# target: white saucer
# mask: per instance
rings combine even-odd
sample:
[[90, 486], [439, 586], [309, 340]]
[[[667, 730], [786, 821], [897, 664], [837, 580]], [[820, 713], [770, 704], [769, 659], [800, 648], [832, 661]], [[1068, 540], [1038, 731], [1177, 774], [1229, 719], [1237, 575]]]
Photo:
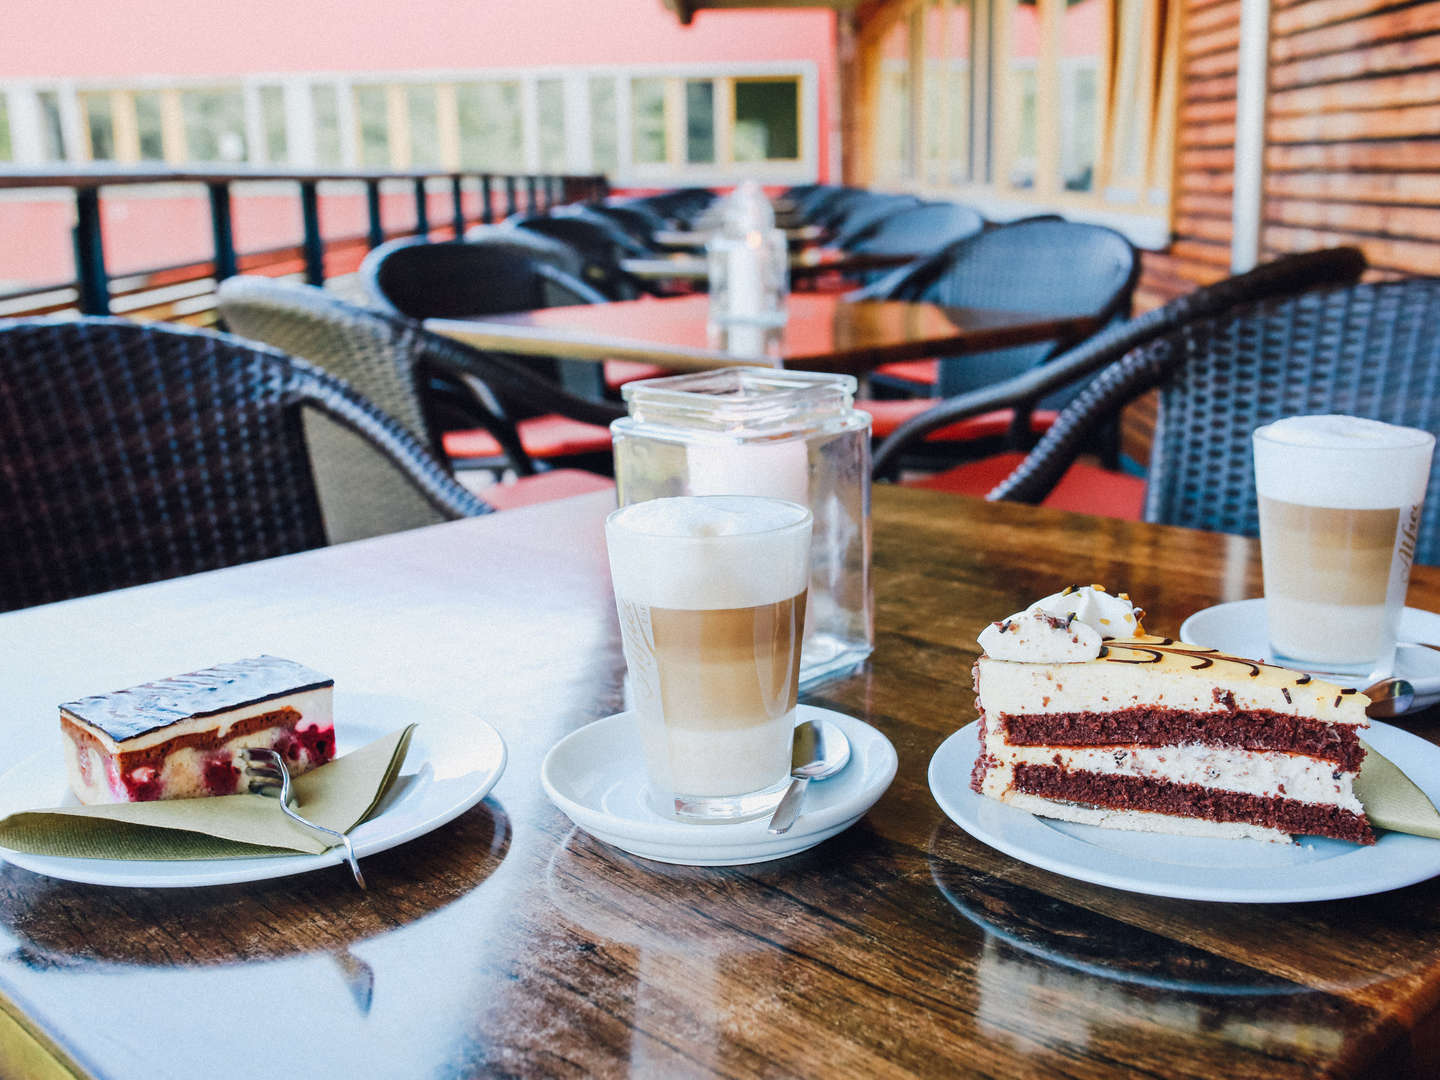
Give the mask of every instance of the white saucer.
[[[482, 800], [504, 772], [507, 756], [505, 743], [493, 727], [471, 714], [446, 713], [432, 704], [410, 698], [335, 691], [336, 749], [343, 755], [411, 722], [417, 724], [401, 773], [373, 816], [349, 832], [357, 856], [362, 858], [399, 845], [447, 823]], [[30, 871], [61, 879], [98, 885], [140, 887], [197, 887], [277, 878], [337, 865], [345, 860], [341, 847], [321, 853], [173, 861], [117, 860], [34, 855], [0, 848], [0, 858]], [[57, 745], [55, 752], [35, 755], [0, 776], [0, 817], [26, 809], [79, 803], [68, 791], [64, 765]]]
[[[1213, 605], [1194, 613], [1181, 624], [1178, 635], [1182, 641], [1214, 648], [1239, 656], [1268, 660], [1269, 650], [1263, 597]], [[1440, 678], [1440, 652], [1419, 646], [1401, 647], [1396, 652], [1395, 675], [1411, 680]], [[1440, 644], [1440, 614], [1407, 607], [1402, 610], [1399, 633], [1400, 640]], [[1316, 670], [1311, 673], [1333, 683], [1361, 689], [1367, 684], [1366, 674], [1340, 675]]]
[[[947, 739], [931, 759], [928, 778], [932, 793], [946, 815], [973, 837], [1029, 865], [1091, 883], [1143, 894], [1207, 901], [1270, 903], [1328, 900], [1380, 893], [1440, 876], [1440, 840], [1380, 830], [1372, 847], [1325, 838], [1303, 837], [1295, 844], [1189, 837], [1118, 830], [1042, 818], [974, 792], [968, 784], [978, 749], [978, 725], [975, 721]], [[1364, 737], [1375, 749], [1400, 766], [1432, 801], [1440, 801], [1440, 748], [1400, 729], [1373, 720]]]
[[894, 747], [882, 733], [862, 721], [837, 712], [803, 704], [798, 706], [797, 721], [825, 719], [841, 728], [851, 742], [851, 763], [836, 777], [809, 785], [800, 817], [788, 833], [776, 836], [767, 832], [768, 816], [729, 824], [688, 824], [664, 817], [649, 807], [644, 797], [645, 781], [638, 735], [631, 712], [623, 712], [589, 724], [562, 739], [546, 754], [541, 771], [542, 786], [553, 803], [584, 831], [631, 854], [666, 863], [708, 866], [740, 865], [783, 858], [815, 846], [852, 825], [879, 799], [894, 778], [898, 762]]

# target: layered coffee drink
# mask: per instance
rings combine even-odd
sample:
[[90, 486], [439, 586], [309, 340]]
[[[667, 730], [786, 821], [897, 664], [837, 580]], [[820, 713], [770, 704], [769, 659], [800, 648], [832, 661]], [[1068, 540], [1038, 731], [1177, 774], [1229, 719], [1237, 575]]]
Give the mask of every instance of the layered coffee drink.
[[1431, 433], [1348, 416], [1307, 416], [1280, 420], [1254, 432], [1254, 449], [1267, 619], [1272, 655], [1281, 661], [1365, 670], [1393, 653], [1411, 567], [1434, 443]]
[[626, 506], [606, 520], [607, 543], [632, 695], [649, 780], [656, 804], [684, 818], [731, 820], [767, 812], [778, 800], [789, 773], [808, 580], [811, 515], [806, 507], [782, 500], [748, 496], [709, 496], [658, 499]]

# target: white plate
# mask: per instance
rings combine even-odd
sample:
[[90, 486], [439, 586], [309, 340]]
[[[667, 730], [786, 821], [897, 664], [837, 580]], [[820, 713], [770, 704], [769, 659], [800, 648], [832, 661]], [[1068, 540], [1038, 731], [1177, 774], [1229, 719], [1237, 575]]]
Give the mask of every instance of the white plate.
[[[409, 723], [417, 723], [402, 772], [373, 816], [349, 833], [357, 855], [363, 857], [392, 848], [447, 823], [482, 800], [503, 773], [507, 757], [506, 745], [492, 726], [473, 716], [445, 715], [431, 704], [407, 698], [335, 691], [337, 751], [343, 755]], [[236, 883], [288, 876], [340, 864], [344, 853], [338, 846], [325, 853], [171, 861], [89, 859], [34, 855], [0, 848], [0, 857], [22, 868], [57, 878], [98, 885], [141, 887], [189, 887]], [[59, 748], [54, 753], [33, 756], [0, 776], [0, 817], [19, 811], [76, 802], [69, 792]]]
[[815, 846], [852, 825], [880, 798], [894, 777], [899, 759], [886, 736], [862, 721], [830, 710], [802, 704], [797, 709], [797, 721], [823, 719], [841, 728], [851, 742], [851, 763], [837, 776], [809, 785], [800, 817], [790, 831], [777, 837], [767, 832], [768, 816], [729, 824], [689, 824], [667, 818], [650, 808], [644, 797], [645, 780], [638, 737], [631, 712], [624, 712], [599, 720], [571, 733], [551, 748], [542, 765], [541, 780], [547, 795], [576, 825], [594, 837], [637, 856], [666, 863], [712, 866], [738, 865], [782, 858]]
[[[1327, 838], [1304, 837], [1296, 844], [1186, 837], [1109, 829], [1042, 818], [975, 793], [968, 784], [978, 749], [978, 722], [965, 727], [943, 742], [928, 767], [931, 791], [945, 814], [973, 837], [1023, 862], [1083, 881], [1143, 894], [1209, 901], [1272, 903], [1326, 900], [1373, 894], [1420, 882], [1440, 874], [1440, 840], [1377, 830], [1378, 843], [1365, 847]], [[1365, 733], [1366, 741], [1399, 766], [1433, 801], [1440, 800], [1440, 748], [1388, 724], [1372, 723]]]
[[[1270, 656], [1263, 597], [1219, 604], [1197, 611], [1182, 623], [1179, 632], [1180, 640], [1221, 650], [1239, 656], [1266, 659]], [[1395, 674], [1410, 680], [1440, 678], [1440, 652], [1419, 646], [1397, 648]], [[1440, 614], [1407, 607], [1402, 610], [1399, 632], [1400, 640], [1440, 644]], [[1367, 682], [1367, 674], [1339, 675], [1316, 670], [1310, 673], [1339, 685], [1363, 689]]]

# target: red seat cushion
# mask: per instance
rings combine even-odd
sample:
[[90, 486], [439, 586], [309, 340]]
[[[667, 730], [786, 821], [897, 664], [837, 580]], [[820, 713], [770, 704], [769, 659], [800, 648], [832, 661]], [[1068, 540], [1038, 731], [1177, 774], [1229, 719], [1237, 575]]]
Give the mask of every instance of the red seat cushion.
[[643, 379], [663, 377], [678, 374], [675, 370], [657, 365], [634, 361], [606, 361], [603, 366], [605, 383], [608, 389], [615, 390], [627, 383]]
[[497, 509], [505, 510], [607, 489], [614, 490], [615, 484], [611, 479], [577, 469], [557, 469], [528, 477], [522, 477], [510, 483], [496, 484], [480, 489], [477, 494]]
[[[856, 406], [872, 416], [872, 435], [882, 439], [891, 434], [903, 423], [938, 404], [941, 399], [898, 399], [856, 402]], [[925, 442], [965, 441], [1004, 436], [1009, 429], [1013, 410], [1003, 409], [977, 415], [936, 430], [926, 436]], [[1053, 410], [1035, 410], [1031, 416], [1031, 432], [1042, 435], [1053, 423], [1058, 414]]]
[[934, 359], [894, 362], [882, 365], [875, 369], [874, 373], [926, 385], [933, 385], [939, 382], [939, 361]]
[[[609, 451], [611, 447], [611, 436], [608, 427], [585, 423], [554, 414], [547, 414], [520, 421], [517, 426], [523, 447], [534, 457], [543, 459]], [[503, 452], [498, 442], [483, 428], [446, 432], [443, 437], [444, 450], [452, 460], [501, 456]]]
[[[1078, 461], [1068, 469], [1042, 505], [1101, 516], [1140, 521], [1144, 502], [1145, 480]], [[972, 462], [907, 483], [911, 486], [982, 497], [1014, 470], [1026, 456], [1021, 452], [1009, 452]]]

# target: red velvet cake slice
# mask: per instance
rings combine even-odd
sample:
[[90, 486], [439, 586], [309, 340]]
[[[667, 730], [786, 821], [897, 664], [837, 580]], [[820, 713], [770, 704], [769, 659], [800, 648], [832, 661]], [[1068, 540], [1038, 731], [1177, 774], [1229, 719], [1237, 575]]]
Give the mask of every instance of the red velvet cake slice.
[[1138, 616], [1127, 600], [1090, 587], [1051, 596], [981, 633], [984, 650], [974, 669], [981, 738], [971, 786], [978, 792], [1042, 816], [1109, 827], [1202, 836], [1290, 840], [1292, 835], [1319, 835], [1370, 845], [1375, 837], [1352, 786], [1365, 752], [1357, 733], [1368, 724], [1365, 695], [1300, 673], [1165, 638], [1111, 630], [1139, 629]]
[[332, 760], [335, 750], [332, 710], [333, 679], [293, 661], [271, 656], [258, 656], [63, 704], [60, 714], [70, 786], [85, 804], [124, 802], [234, 794], [240, 789], [241, 767], [234, 756], [242, 748], [272, 748], [282, 753], [293, 776]]

